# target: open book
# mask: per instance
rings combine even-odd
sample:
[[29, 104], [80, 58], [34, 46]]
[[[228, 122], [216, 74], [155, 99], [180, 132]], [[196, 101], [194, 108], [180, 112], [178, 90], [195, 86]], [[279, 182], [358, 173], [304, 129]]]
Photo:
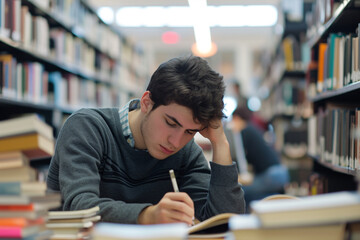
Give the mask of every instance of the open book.
[[237, 214], [231, 213], [224, 213], [217, 215], [210, 218], [197, 224], [196, 224], [188, 229], [188, 235], [189, 235], [188, 239], [199, 238], [217, 238], [224, 237], [229, 229], [228, 224], [230, 218], [236, 215]]

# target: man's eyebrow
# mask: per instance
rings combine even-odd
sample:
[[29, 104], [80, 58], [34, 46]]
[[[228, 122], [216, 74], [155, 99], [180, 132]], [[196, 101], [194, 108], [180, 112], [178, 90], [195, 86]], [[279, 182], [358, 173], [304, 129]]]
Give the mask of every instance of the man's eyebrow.
[[[180, 124], [176, 118], [171, 116], [167, 114], [164, 114], [178, 125], [181, 127], [183, 127], [182, 124]], [[191, 131], [196, 132], [203, 130], [201, 129], [186, 129], [187, 131]]]

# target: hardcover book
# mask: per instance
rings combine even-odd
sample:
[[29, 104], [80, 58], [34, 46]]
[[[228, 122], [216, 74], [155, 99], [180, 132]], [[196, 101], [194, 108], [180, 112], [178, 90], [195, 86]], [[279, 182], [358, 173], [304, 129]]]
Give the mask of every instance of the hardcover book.
[[22, 116], [1, 121], [0, 122], [0, 138], [11, 136], [27, 134], [28, 133], [38, 133], [48, 139], [53, 139], [53, 131], [52, 127], [39, 118], [39, 116], [35, 114], [29, 114]]
[[260, 200], [251, 202], [252, 213], [259, 217], [262, 227], [275, 227], [306, 226], [316, 224], [333, 224], [344, 223], [352, 221], [360, 221], [360, 194], [355, 192], [345, 191], [341, 192], [328, 193], [311, 196], [303, 197], [298, 200], [294, 201], [283, 200], [263, 201]]
[[21, 135], [3, 138], [0, 138], [0, 152], [17, 151], [21, 151], [30, 159], [40, 158], [47, 157], [51, 157], [54, 153], [55, 144], [53, 139], [48, 139], [41, 135], [37, 133], [33, 133], [31, 134]]
[[287, 227], [263, 227], [260, 221], [256, 215], [250, 214], [240, 215], [234, 217], [230, 219], [229, 223], [229, 227], [230, 231], [228, 235], [231, 239], [238, 240], [244, 239], [249, 240], [261, 240], [265, 239], [268, 240], [304, 240], [302, 239], [311, 240], [317, 240], [321, 239], [334, 240], [343, 240], [345, 236], [345, 224], [343, 223], [328, 224], [322, 225], [297, 226]]

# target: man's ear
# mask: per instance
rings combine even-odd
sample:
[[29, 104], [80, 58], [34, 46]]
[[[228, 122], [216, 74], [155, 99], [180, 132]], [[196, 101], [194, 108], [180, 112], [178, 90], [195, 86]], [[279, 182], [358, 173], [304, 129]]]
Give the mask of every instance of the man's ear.
[[141, 111], [144, 113], [148, 113], [150, 112], [152, 108], [154, 103], [153, 102], [151, 99], [150, 95], [151, 95], [150, 91], [145, 91], [142, 96], [140, 101]]

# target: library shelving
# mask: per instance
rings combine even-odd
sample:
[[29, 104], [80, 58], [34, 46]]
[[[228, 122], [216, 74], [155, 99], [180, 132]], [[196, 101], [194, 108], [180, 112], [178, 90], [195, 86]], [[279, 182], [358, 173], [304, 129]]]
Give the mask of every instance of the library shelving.
[[134, 96], [138, 95], [141, 90], [138, 86], [145, 86], [145, 81], [148, 79], [144, 52], [112, 26], [107, 25], [99, 18], [94, 10], [85, 0], [2, 0], [0, 4], [0, 104], [1, 114], [0, 119], [6, 119], [21, 113], [37, 113], [45, 118], [46, 122], [54, 127], [56, 135], [66, 117], [74, 111], [83, 107], [104, 107], [121, 106]]
[[[0, 0], [0, 120], [9, 119], [27, 113], [35, 113], [54, 129], [55, 138], [68, 116], [79, 108], [88, 107], [118, 107], [123, 105], [131, 98], [138, 95], [142, 89], [138, 86], [144, 86], [148, 78], [147, 74], [148, 70], [143, 51], [139, 48], [115, 28], [104, 23], [97, 15], [94, 9], [84, 0]], [[50, 158], [41, 158], [31, 161], [31, 166], [36, 168], [39, 173], [46, 174]]]
[[303, 10], [304, 19], [296, 22], [289, 20], [286, 14], [284, 16], [284, 30], [278, 42], [274, 55], [264, 66], [267, 70], [263, 78], [262, 86], [266, 86], [269, 91], [269, 95], [262, 99], [262, 107], [259, 114], [272, 125], [276, 137], [275, 142], [275, 149], [279, 152], [282, 162], [288, 166], [292, 184], [291, 194], [300, 195], [305, 194], [303, 189], [307, 182], [312, 168], [312, 161], [307, 155], [307, 119], [312, 113], [311, 105], [307, 98], [306, 89], [306, 67], [310, 59], [310, 50], [306, 42], [306, 30], [305, 15], [309, 10], [309, 4], [305, 4]]
[[318, 2], [314, 3], [314, 10], [310, 18], [307, 34], [308, 43], [311, 48], [312, 57], [307, 76], [307, 91], [309, 91], [314, 113], [308, 120], [308, 154], [313, 159], [314, 165], [310, 188], [312, 194], [358, 189], [360, 172], [360, 137], [356, 133], [360, 123], [359, 118], [360, 100], [359, 96], [360, 90], [360, 68], [359, 55], [360, 45], [359, 41], [360, 31], [360, 1], [356, 0], [330, 1], [328, 8], [332, 11], [328, 12], [318, 6]]

